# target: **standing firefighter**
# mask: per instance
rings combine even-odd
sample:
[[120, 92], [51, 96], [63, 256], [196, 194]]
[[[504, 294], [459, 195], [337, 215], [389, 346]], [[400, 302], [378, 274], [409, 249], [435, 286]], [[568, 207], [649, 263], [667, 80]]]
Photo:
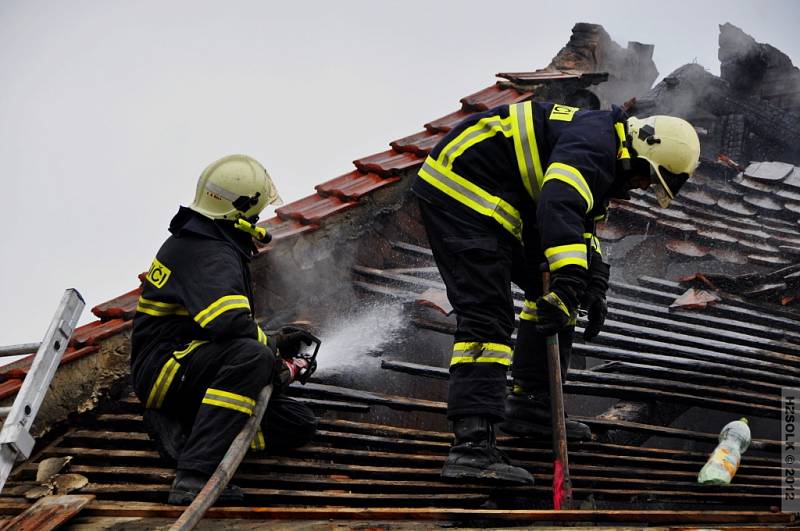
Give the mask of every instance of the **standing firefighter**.
[[[232, 155], [212, 163], [199, 178], [195, 199], [189, 208], [181, 207], [169, 225], [171, 236], [163, 243], [146, 276], [134, 320], [132, 340], [132, 377], [136, 393], [146, 407], [145, 422], [162, 456], [177, 461], [177, 473], [169, 494], [169, 504], [189, 504], [221, 461], [230, 444], [253, 412], [258, 392], [269, 383], [276, 385], [268, 408], [251, 448], [257, 450], [299, 446], [310, 440], [316, 429], [316, 420], [309, 408], [284, 396], [279, 392], [300, 373], [309, 370], [302, 359], [295, 359], [303, 342], [309, 344], [312, 336], [299, 329], [287, 327], [274, 334], [265, 333], [253, 319], [253, 295], [248, 264], [255, 250], [253, 239], [268, 240], [265, 230], [254, 225], [264, 207], [281, 200], [263, 165], [245, 155]], [[242, 491], [230, 484], [219, 498], [229, 503], [242, 500]]]
[[[588, 341], [598, 334], [607, 314], [605, 298], [609, 274], [593, 232], [595, 222], [604, 218], [609, 197], [627, 198], [627, 190], [655, 185], [659, 204], [665, 208], [698, 165], [700, 143], [690, 123], [675, 117], [630, 118], [618, 106], [609, 111], [584, 110], [562, 105], [527, 101], [473, 114], [450, 131], [429, 154], [412, 188], [417, 196], [433, 254], [458, 319], [450, 368], [448, 414], [456, 437], [441, 474], [446, 481], [484, 480], [528, 484], [534, 480], [526, 470], [513, 466], [495, 446], [494, 424], [504, 421], [500, 428], [517, 436], [551, 433], [545, 338], [559, 333], [562, 377], [568, 368], [576, 315], [579, 305], [588, 310], [588, 324], [583, 335]], [[506, 397], [506, 371], [512, 363], [511, 334], [515, 326], [511, 281], [526, 293], [513, 358], [513, 391]], [[567, 419], [568, 438], [590, 438], [588, 426]], [[551, 292], [543, 296], [540, 265], [546, 263], [551, 274]]]

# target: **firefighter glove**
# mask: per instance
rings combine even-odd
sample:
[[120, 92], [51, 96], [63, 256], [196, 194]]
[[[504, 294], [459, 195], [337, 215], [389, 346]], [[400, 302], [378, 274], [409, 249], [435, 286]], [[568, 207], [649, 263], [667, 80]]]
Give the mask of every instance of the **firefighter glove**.
[[537, 332], [546, 336], [551, 336], [568, 327], [574, 323], [574, 310], [569, 307], [567, 302], [554, 290], [536, 300], [538, 319], [536, 325]]
[[279, 329], [278, 332], [273, 334], [278, 356], [287, 359], [292, 359], [296, 357], [303, 345], [309, 346], [313, 344], [315, 338], [311, 333], [301, 328], [293, 326], [284, 326]]
[[304, 373], [309, 367], [308, 362], [302, 358], [286, 359], [279, 356], [276, 357], [275, 368], [273, 379], [273, 385], [276, 393], [281, 393], [285, 391], [291, 383]]
[[605, 320], [607, 313], [606, 292], [608, 288], [608, 284], [610, 269], [609, 265], [604, 263], [599, 253], [594, 253], [590, 262], [589, 275], [589, 283], [586, 291], [581, 301], [581, 307], [588, 312], [588, 319], [587, 324], [584, 330], [584, 341], [590, 341], [596, 337], [600, 332]]

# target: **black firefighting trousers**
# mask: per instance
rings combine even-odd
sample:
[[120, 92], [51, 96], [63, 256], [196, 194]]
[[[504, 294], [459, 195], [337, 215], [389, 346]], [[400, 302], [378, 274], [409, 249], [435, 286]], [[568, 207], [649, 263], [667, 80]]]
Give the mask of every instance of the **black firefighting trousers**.
[[[523, 290], [528, 304], [533, 304], [542, 293], [541, 263], [546, 262], [534, 227], [524, 227], [525, 247], [498, 223], [457, 204], [445, 209], [420, 199], [419, 205], [431, 248], [457, 320], [453, 356], [451, 360], [448, 396], [448, 416], [450, 420], [465, 416], [485, 416], [495, 423], [503, 419], [507, 369], [512, 362], [511, 339], [515, 323], [514, 303], [511, 286], [512, 282]], [[535, 332], [535, 310], [529, 308], [522, 311], [516, 343], [513, 352], [513, 378], [523, 383], [526, 393], [549, 394], [545, 336]], [[562, 377], [568, 368], [574, 328], [560, 332]]]
[[[274, 356], [270, 349], [253, 339], [239, 338], [214, 342], [194, 342], [178, 350], [172, 350], [170, 345], [164, 353], [152, 352], [145, 363], [136, 363], [132, 372], [134, 390], [146, 407], [158, 409], [179, 421], [189, 437], [180, 454], [177, 469], [212, 474], [233, 440], [240, 431], [253, 411], [258, 392], [272, 379]], [[311, 439], [316, 429], [316, 418], [308, 407], [285, 396], [272, 396], [259, 431], [251, 445], [252, 450], [274, 449], [301, 446]]]

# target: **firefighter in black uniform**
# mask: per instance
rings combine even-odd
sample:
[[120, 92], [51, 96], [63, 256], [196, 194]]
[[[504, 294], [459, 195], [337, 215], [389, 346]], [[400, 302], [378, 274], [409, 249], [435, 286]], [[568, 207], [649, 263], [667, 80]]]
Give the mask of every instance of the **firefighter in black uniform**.
[[[617, 107], [609, 111], [587, 110], [556, 104], [527, 101], [473, 114], [451, 130], [430, 153], [413, 185], [430, 244], [458, 321], [450, 368], [448, 414], [456, 437], [441, 474], [444, 480], [459, 481], [481, 480], [531, 484], [534, 478], [524, 469], [513, 466], [495, 446], [494, 425], [502, 421], [501, 429], [518, 436], [551, 432], [545, 339], [559, 333], [562, 371], [567, 373], [576, 313], [580, 305], [589, 311], [585, 339], [597, 336], [606, 316], [605, 294], [609, 275], [594, 234], [594, 222], [603, 218], [610, 197], [627, 197], [627, 190], [655, 185], [659, 202], [664, 208], [695, 169], [699, 158], [699, 141], [693, 127], [682, 119], [661, 115], [639, 120]], [[525, 294], [516, 343], [512, 351], [511, 337], [514, 327], [513, 281]], [[568, 437], [587, 438], [592, 434], [586, 425], [567, 419]], [[543, 294], [540, 265], [546, 263], [552, 276], [549, 294]], [[513, 389], [506, 397], [506, 373], [513, 360]]]
[[[272, 334], [264, 332], [253, 318], [253, 296], [248, 265], [255, 249], [253, 239], [266, 240], [266, 231], [254, 224], [265, 205], [281, 201], [265, 167], [250, 157], [234, 154], [210, 164], [198, 181], [195, 200], [189, 208], [181, 207], [169, 226], [171, 234], [158, 252], [146, 276], [134, 320], [132, 338], [132, 378], [136, 394], [145, 405], [145, 421], [162, 455], [177, 461], [177, 473], [169, 495], [169, 504], [189, 504], [211, 475], [254, 409], [256, 396], [263, 387], [272, 382], [275, 388], [260, 428], [250, 448], [256, 450], [299, 446], [309, 441], [317, 428], [312, 410], [279, 392], [300, 373], [309, 369], [302, 359], [294, 359], [304, 342], [311, 343], [307, 331], [289, 327]], [[242, 491], [231, 484], [221, 495], [220, 501], [233, 502], [242, 500]]]

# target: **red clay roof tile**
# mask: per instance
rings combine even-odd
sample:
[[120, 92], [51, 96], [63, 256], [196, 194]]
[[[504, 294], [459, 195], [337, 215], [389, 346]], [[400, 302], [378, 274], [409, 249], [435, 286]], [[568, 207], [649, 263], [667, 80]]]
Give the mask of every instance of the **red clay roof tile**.
[[465, 110], [478, 111], [484, 111], [500, 105], [515, 103], [522, 101], [530, 97], [533, 93], [527, 92], [522, 93], [512, 88], [502, 87], [496, 84], [487, 88], [465, 97], [460, 100], [463, 105]]
[[131, 327], [132, 320], [114, 319], [109, 321], [95, 321], [75, 329], [74, 333], [70, 342], [71, 346], [79, 347], [96, 344], [101, 341]]
[[351, 208], [358, 203], [355, 201], [344, 201], [335, 196], [323, 197], [317, 194], [311, 195], [278, 208], [275, 212], [282, 220], [294, 220], [304, 224], [318, 224], [322, 219]]
[[434, 133], [441, 132], [445, 133], [451, 130], [454, 126], [473, 113], [460, 109], [442, 117], [427, 123], [423, 126], [428, 130]]
[[413, 153], [399, 153], [391, 148], [390, 150], [368, 156], [354, 161], [355, 166], [362, 172], [374, 172], [384, 176], [391, 175], [422, 164], [422, 159]]
[[318, 193], [323, 197], [335, 196], [345, 200], [356, 200], [365, 195], [376, 190], [399, 181], [401, 178], [397, 176], [385, 178], [373, 173], [363, 173], [356, 170], [349, 173], [315, 186]]
[[20, 388], [22, 384], [22, 380], [18, 379], [13, 379], [0, 383], [0, 399], [3, 399], [12, 396], [16, 394]]
[[426, 157], [437, 143], [444, 137], [444, 132], [434, 133], [427, 130], [396, 140], [390, 143], [391, 147], [400, 152], [408, 152], [413, 153], [421, 157]]
[[92, 313], [102, 320], [108, 320], [117, 318], [126, 319], [132, 319], [135, 313], [139, 297], [141, 293], [141, 288], [137, 288], [120, 296], [98, 305], [91, 309]]
[[67, 364], [72, 362], [83, 357], [90, 355], [100, 350], [100, 347], [97, 345], [90, 345], [85, 347], [77, 349], [70, 347], [64, 354], [61, 361], [61, 365]]

